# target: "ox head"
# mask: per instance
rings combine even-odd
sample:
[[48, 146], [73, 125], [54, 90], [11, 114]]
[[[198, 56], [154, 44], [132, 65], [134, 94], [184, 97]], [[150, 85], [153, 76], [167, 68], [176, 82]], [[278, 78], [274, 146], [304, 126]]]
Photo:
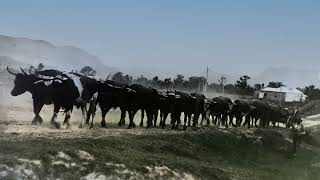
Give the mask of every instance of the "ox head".
[[7, 68], [7, 71], [11, 74], [15, 76], [14, 85], [14, 87], [12, 91], [11, 90], [11, 95], [13, 96], [17, 96], [22, 94], [30, 90], [34, 81], [34, 78], [27, 73], [21, 68], [20, 68], [22, 73], [15, 73], [10, 70], [8, 66]]

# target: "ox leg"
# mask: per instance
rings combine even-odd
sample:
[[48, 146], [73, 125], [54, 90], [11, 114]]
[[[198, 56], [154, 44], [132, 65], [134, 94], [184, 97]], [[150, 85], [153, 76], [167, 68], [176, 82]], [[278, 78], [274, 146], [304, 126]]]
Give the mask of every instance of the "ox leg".
[[201, 127], [203, 124], [204, 119], [208, 120], [206, 121], [208, 122], [210, 118], [210, 111], [206, 110], [208, 111], [205, 111], [205, 119], [203, 116], [200, 123]]
[[214, 126], [217, 126], [219, 123], [219, 115], [217, 114], [213, 115], [215, 114], [212, 114], [212, 124], [213, 122]]
[[260, 118], [259, 125], [260, 128], [265, 128], [265, 120], [266, 122], [265, 118]]
[[184, 123], [183, 130], [186, 130], [187, 124], [187, 122], [189, 114], [184, 114]]
[[233, 121], [234, 116], [233, 115], [229, 115], [229, 126], [231, 126], [235, 127]]
[[91, 106], [90, 104], [89, 109], [90, 110], [86, 111], [85, 124], [88, 125], [89, 125], [91, 114], [92, 116], [92, 110], [90, 106]]
[[105, 119], [106, 115], [110, 109], [109, 107], [105, 108], [101, 108], [102, 112], [102, 116], [101, 127], [102, 127], [106, 128], [107, 126], [106, 127], [106, 123]]
[[97, 103], [96, 100], [92, 99], [90, 104], [87, 118], [86, 124], [89, 124], [90, 118], [91, 115], [91, 120], [90, 129], [93, 128], [93, 121], [96, 114], [97, 107]]
[[242, 115], [238, 115], [236, 118], [236, 122], [237, 120], [236, 125], [238, 127], [240, 127], [242, 123], [243, 118]]
[[[237, 118], [234, 116], [232, 116], [232, 119], [230, 116], [230, 120], [233, 127], [237, 127]], [[234, 123], [234, 118], [236, 121], [236, 123]]]
[[202, 116], [200, 124], [202, 126], [204, 119], [205, 119], [209, 116], [207, 116], [207, 112], [204, 111], [202, 114]]
[[[248, 123], [246, 117], [244, 115], [245, 119], [244, 122], [242, 126], [245, 127]], [[244, 117], [240, 118], [243, 119], [243, 118]], [[240, 124], [240, 126], [241, 126], [241, 125]]]
[[87, 109], [85, 105], [82, 105], [81, 108], [81, 112], [82, 116], [81, 121], [79, 125], [79, 128], [83, 128], [83, 122], [86, 120], [87, 116], [86, 118], [87, 113]]
[[144, 126], [143, 122], [145, 114], [145, 110], [143, 109], [141, 109], [141, 121], [139, 126], [142, 127]]
[[175, 128], [175, 126], [177, 119], [177, 114], [176, 113], [172, 113], [171, 116], [171, 123], [170, 123], [172, 126], [172, 130], [176, 129]]
[[125, 124], [125, 119], [127, 110], [123, 108], [120, 107], [121, 112], [120, 119], [119, 124], [118, 122], [118, 127], [123, 127]]
[[37, 123], [41, 124], [43, 121], [43, 120], [40, 115], [39, 116], [41, 110], [43, 106], [43, 104], [35, 104], [34, 102], [34, 112], [35, 116], [31, 124], [34, 125], [38, 124]]
[[201, 127], [203, 124], [204, 119], [203, 116], [200, 122]]
[[62, 123], [66, 124], [66, 129], [69, 129], [71, 126], [70, 121], [69, 123], [71, 116], [71, 112], [73, 110], [71, 110], [67, 112], [66, 111], [64, 122]]
[[169, 113], [163, 113], [162, 124], [161, 125], [162, 129], [165, 129], [166, 124], [166, 120]]
[[153, 126], [153, 115], [150, 110], [146, 112], [147, 116], [147, 128], [152, 128]]
[[251, 115], [250, 117], [250, 121], [252, 129], [254, 126], [254, 119]]
[[93, 122], [94, 118], [96, 115], [97, 110], [96, 106], [96, 104], [92, 110], [91, 108], [91, 120], [90, 127], [88, 128], [92, 129], [93, 127]]
[[157, 125], [157, 121], [159, 113], [158, 109], [157, 111], [156, 109], [153, 115], [154, 122], [153, 126], [156, 127]]
[[[205, 111], [202, 112], [202, 117], [201, 121], [203, 121], [207, 116], [205, 115], [207, 115]], [[198, 125], [198, 124], [197, 123], [197, 125]]]
[[172, 125], [172, 129], [174, 129], [179, 130], [179, 126], [181, 122], [181, 113], [182, 112], [178, 113], [174, 116], [173, 124]]
[[129, 122], [130, 120], [128, 127], [129, 128], [135, 128], [136, 126], [134, 122], [134, 117], [136, 113], [138, 110], [139, 109], [133, 109], [129, 111]]
[[256, 128], [258, 128], [258, 123], [257, 125], [258, 119], [259, 118], [255, 118], [254, 123]]
[[198, 124], [198, 118], [199, 118], [198, 114], [193, 114], [193, 118], [191, 113], [188, 118], [188, 127], [190, 127], [191, 125], [191, 119], [192, 121], [192, 126], [197, 126], [195, 125]]
[[241, 126], [240, 117], [239, 115], [238, 115], [235, 116], [236, 120], [236, 127], [239, 127], [239, 123]]
[[215, 125], [219, 127], [220, 127], [221, 119], [221, 115], [216, 115], [215, 120]]
[[174, 115], [172, 114], [170, 114], [170, 123], [171, 125], [174, 124]]
[[51, 124], [55, 126], [55, 128], [59, 129], [60, 128], [60, 124], [57, 122], [56, 121], [57, 116], [60, 109], [60, 106], [58, 105], [54, 105], [54, 113], [51, 119]]
[[159, 124], [162, 128], [163, 119], [163, 115], [164, 113], [160, 111], [160, 124]]
[[[210, 115], [212, 119], [213, 122], [214, 120], [214, 114], [209, 112], [208, 113], [206, 117], [206, 121], [207, 121], [206, 125], [209, 126], [210, 126]], [[201, 125], [202, 125], [202, 124], [201, 123]]]
[[188, 125], [190, 128], [191, 124], [191, 119], [193, 124], [191, 125], [195, 127], [196, 125], [197, 123], [198, 125], [198, 121], [199, 115], [198, 114], [194, 114], [193, 119], [192, 118], [192, 114], [189, 114], [188, 119]]
[[229, 125], [230, 127], [233, 123], [233, 116], [231, 115], [229, 115]]
[[245, 117], [245, 122], [243, 126], [245, 127], [247, 125], [249, 129], [250, 127], [250, 117], [251, 116], [247, 115]]
[[228, 128], [228, 118], [226, 114], [223, 114], [222, 117], [223, 123], [224, 123], [226, 128]]
[[91, 120], [90, 129], [94, 128], [93, 127], [93, 124], [96, 113], [96, 111], [93, 111], [92, 113]]
[[225, 121], [224, 119], [224, 115], [222, 113], [219, 118], [220, 119], [219, 122], [219, 127], [224, 125]]
[[209, 116], [205, 119], [207, 119], [207, 124], [205, 125], [210, 126], [211, 122], [210, 124], [210, 115], [212, 119], [215, 117], [209, 114]]
[[134, 122], [134, 117], [137, 111], [138, 111], [136, 108], [135, 110], [131, 110], [129, 114], [130, 123], [129, 124], [128, 128], [135, 128], [136, 126]]

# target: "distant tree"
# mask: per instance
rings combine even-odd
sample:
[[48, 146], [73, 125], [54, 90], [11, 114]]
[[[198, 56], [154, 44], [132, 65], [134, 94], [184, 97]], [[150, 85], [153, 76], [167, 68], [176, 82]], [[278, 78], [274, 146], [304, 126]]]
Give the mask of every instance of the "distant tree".
[[246, 89], [249, 85], [248, 84], [248, 80], [251, 79], [249, 76], [245, 75], [239, 78], [241, 79], [237, 81], [235, 86], [238, 88], [242, 89]]
[[174, 82], [174, 87], [177, 88], [181, 88], [183, 85], [184, 80], [184, 76], [180, 74], [178, 74], [176, 78], [175, 77], [173, 84]]
[[32, 73], [34, 73], [35, 72], [35, 68], [32, 64], [29, 68], [29, 72]]
[[254, 84], [254, 90], [260, 90], [264, 88], [264, 84]]
[[157, 76], [153, 77], [152, 80], [151, 84], [153, 87], [157, 87], [156, 88], [161, 86], [160, 83], [159, 77]]
[[189, 80], [184, 82], [184, 84], [188, 85], [186, 87], [187, 90], [191, 90], [199, 92], [202, 92], [203, 90], [204, 85], [206, 82], [206, 81], [205, 77], [192, 76], [187, 79]]
[[221, 76], [219, 80], [218, 80], [220, 87], [222, 91], [223, 94], [224, 92], [224, 87], [227, 82], [227, 80], [225, 76]]
[[145, 77], [142, 75], [134, 81], [137, 82], [135, 83], [145, 86], [149, 86], [149, 80]]
[[127, 74], [128, 75], [123, 75], [123, 74], [122, 72], [118, 72], [116, 73], [112, 76], [112, 80], [120, 83], [127, 84], [131, 84], [132, 82], [132, 77]]
[[122, 72], [118, 72], [114, 74], [111, 79], [114, 81], [119, 82], [123, 82], [124, 77]]
[[85, 66], [80, 70], [80, 74], [81, 73], [87, 76], [92, 76], [92, 77], [96, 75], [96, 71], [91, 67], [89, 66]]
[[320, 89], [315, 87], [314, 85], [310, 85], [306, 87], [305, 88], [303, 92], [307, 95], [309, 100], [313, 100], [320, 99]]
[[212, 84], [209, 84], [207, 88], [208, 88], [209, 92], [210, 91], [220, 92], [221, 90], [220, 86], [221, 87], [219, 84], [215, 83], [210, 83]]
[[252, 79], [249, 76], [245, 75], [239, 78], [241, 79], [237, 81], [235, 85], [235, 87], [236, 87], [240, 90], [241, 94], [245, 95], [246, 94], [251, 94], [249, 93], [253, 90], [252, 89], [248, 83], [248, 80]]
[[44, 68], [45, 67], [43, 63], [39, 63], [37, 69], [35, 70], [40, 71], [42, 71]]
[[168, 89], [172, 88], [173, 84], [172, 80], [170, 79], [172, 78], [165, 78], [163, 82], [163, 88]]
[[275, 88], [277, 88], [285, 86], [282, 82], [275, 82], [271, 81], [270, 83], [269, 81], [268, 87]]
[[234, 94], [238, 93], [238, 89], [234, 86], [236, 85], [230, 84], [226, 84], [224, 88], [225, 88], [225, 92], [230, 94]]
[[44, 70], [45, 66], [43, 63], [39, 63], [36, 69], [35, 66], [31, 65], [29, 68], [29, 72], [31, 73], [35, 73], [36, 71], [40, 71]]
[[132, 76], [129, 76], [128, 74], [124, 76], [124, 80], [125, 84], [132, 84], [133, 80]]
[[159, 77], [157, 76], [156, 76], [151, 79], [155, 82], [158, 82], [159, 81]]
[[300, 87], [297, 87], [296, 89], [302, 92], [304, 92], [304, 89]]

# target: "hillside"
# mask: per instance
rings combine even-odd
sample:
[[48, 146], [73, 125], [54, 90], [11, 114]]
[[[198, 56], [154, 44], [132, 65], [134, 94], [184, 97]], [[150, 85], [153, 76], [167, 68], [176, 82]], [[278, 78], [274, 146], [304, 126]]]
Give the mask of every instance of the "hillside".
[[107, 66], [102, 63], [99, 58], [79, 48], [71, 46], [56, 46], [46, 41], [40, 40], [34, 40], [26, 38], [19, 38], [0, 35], [0, 56], [3, 58], [0, 58], [0, 64], [5, 64], [5, 62], [10, 63], [13, 59], [15, 62], [19, 62], [23, 64], [29, 64], [36, 65], [41, 62], [50, 67], [54, 67], [65, 71], [78, 70], [84, 66], [89, 65], [96, 69], [99, 75], [104, 76], [109, 73], [116, 71], [115, 69]]

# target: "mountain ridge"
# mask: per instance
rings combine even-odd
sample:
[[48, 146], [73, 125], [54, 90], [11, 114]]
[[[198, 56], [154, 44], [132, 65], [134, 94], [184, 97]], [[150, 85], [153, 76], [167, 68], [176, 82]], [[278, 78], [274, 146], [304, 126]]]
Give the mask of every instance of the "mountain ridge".
[[98, 75], [103, 76], [106, 74], [111, 73], [116, 71], [116, 68], [111, 67], [104, 65], [101, 61], [97, 56], [93, 55], [82, 49], [74, 46], [57, 46], [47, 41], [41, 40], [34, 40], [29, 38], [13, 37], [2, 35], [0, 35], [0, 57], [7, 57], [19, 62], [34, 65], [41, 63], [45, 64], [47, 66], [58, 68], [65, 71], [78, 70], [85, 66], [90, 66], [96, 70]]

